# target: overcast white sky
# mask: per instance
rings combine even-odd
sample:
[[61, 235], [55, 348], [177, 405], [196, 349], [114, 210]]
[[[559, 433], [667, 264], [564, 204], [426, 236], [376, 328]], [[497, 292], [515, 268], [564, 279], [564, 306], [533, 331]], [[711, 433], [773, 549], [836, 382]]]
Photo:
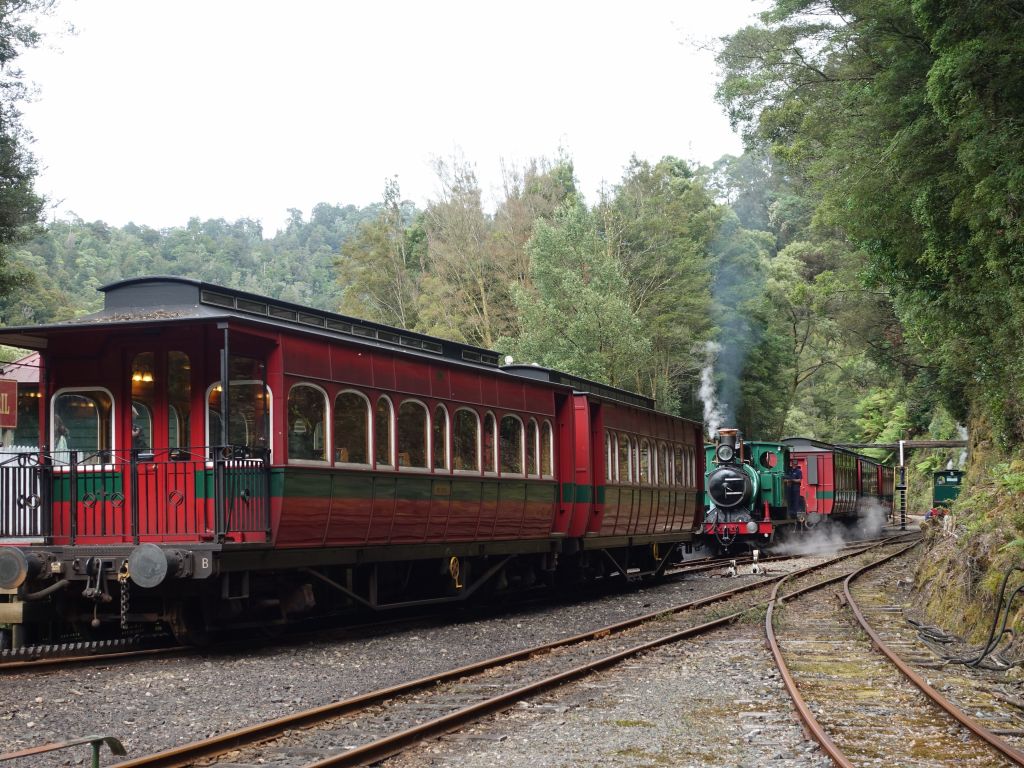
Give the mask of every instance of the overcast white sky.
[[706, 163], [741, 146], [712, 97], [717, 76], [712, 54], [693, 45], [737, 30], [766, 4], [761, 0], [589, 2], [562, 0], [387, 2], [223, 0], [63, 0], [47, 27], [74, 24], [76, 35], [57, 35], [18, 60], [39, 94], [23, 111], [42, 170], [37, 188], [55, 204], [54, 215], [74, 214], [120, 226], [130, 221], [160, 228], [185, 224], [190, 217], [261, 220], [268, 237], [285, 223], [289, 207], [308, 213], [317, 202], [363, 205], [380, 200], [386, 177], [397, 175], [404, 196], [421, 205], [437, 193], [431, 159], [459, 154], [474, 164], [485, 194], [499, 189], [501, 159], [511, 165], [564, 150], [574, 161], [580, 185], [590, 203], [603, 183], [616, 184], [631, 154], [653, 161], [667, 154]]

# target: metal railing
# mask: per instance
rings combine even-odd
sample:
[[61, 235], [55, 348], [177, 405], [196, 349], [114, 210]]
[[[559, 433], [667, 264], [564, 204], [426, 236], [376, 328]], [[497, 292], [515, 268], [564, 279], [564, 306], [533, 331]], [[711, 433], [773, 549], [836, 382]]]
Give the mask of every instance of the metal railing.
[[58, 544], [191, 540], [222, 541], [243, 533], [270, 536], [270, 455], [251, 456], [246, 450], [231, 446], [203, 447], [188, 449], [128, 450], [87, 453], [74, 451], [50, 454], [40, 451], [0, 456], [0, 541], [46, 541]]

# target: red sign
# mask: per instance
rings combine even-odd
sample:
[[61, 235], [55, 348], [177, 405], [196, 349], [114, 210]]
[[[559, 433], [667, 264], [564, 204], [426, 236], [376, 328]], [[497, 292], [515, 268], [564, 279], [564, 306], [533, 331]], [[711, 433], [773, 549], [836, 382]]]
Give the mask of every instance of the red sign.
[[17, 405], [18, 386], [18, 382], [14, 380], [0, 380], [0, 428], [7, 429], [14, 429], [17, 425], [17, 415], [18, 409]]

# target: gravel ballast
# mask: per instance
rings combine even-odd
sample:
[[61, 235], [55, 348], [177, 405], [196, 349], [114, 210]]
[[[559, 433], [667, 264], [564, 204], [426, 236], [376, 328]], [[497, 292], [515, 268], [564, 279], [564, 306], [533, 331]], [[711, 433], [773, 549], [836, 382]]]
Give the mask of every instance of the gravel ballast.
[[[511, 611], [499, 616], [394, 630], [369, 638], [311, 641], [236, 655], [211, 654], [14, 674], [4, 677], [0, 721], [0, 752], [91, 734], [109, 734], [121, 739], [132, 757], [157, 751], [354, 695], [657, 610], [763, 578], [744, 574], [734, 580], [702, 573], [622, 593]], [[806, 741], [792, 715], [764, 646], [762, 626], [755, 622], [721, 630], [685, 644], [661, 650], [482, 722], [461, 735], [430, 744], [395, 765], [528, 765], [748, 765], [815, 766], [827, 764], [813, 743]], [[89, 764], [87, 747], [11, 765], [53, 766]], [[810, 564], [804, 560], [770, 565], [774, 573]]]

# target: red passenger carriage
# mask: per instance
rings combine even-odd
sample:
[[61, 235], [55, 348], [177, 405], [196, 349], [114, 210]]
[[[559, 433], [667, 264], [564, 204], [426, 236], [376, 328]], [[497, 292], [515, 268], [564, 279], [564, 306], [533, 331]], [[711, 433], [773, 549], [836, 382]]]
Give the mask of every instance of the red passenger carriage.
[[887, 516], [891, 515], [893, 500], [893, 468], [838, 446], [806, 438], [788, 438], [782, 441], [789, 446], [792, 460], [796, 462], [802, 472], [801, 493], [805, 504], [807, 522], [812, 525], [824, 519], [833, 519], [849, 523], [866, 517], [870, 511], [876, 510]]
[[544, 369], [522, 366], [501, 367], [491, 351], [180, 278], [139, 278], [107, 286], [104, 311], [74, 322], [0, 331], [1, 342], [40, 351], [39, 384], [32, 401], [38, 421], [37, 448], [0, 456], [0, 624], [12, 627], [0, 638], [15, 644], [51, 639], [71, 628], [82, 634], [117, 635], [124, 626], [165, 624], [186, 639], [223, 626], [265, 625], [362, 606], [376, 609], [450, 600], [544, 582], [620, 574], [629, 577], [659, 573], [694, 536], [703, 466], [700, 424], [657, 413], [647, 398]]

